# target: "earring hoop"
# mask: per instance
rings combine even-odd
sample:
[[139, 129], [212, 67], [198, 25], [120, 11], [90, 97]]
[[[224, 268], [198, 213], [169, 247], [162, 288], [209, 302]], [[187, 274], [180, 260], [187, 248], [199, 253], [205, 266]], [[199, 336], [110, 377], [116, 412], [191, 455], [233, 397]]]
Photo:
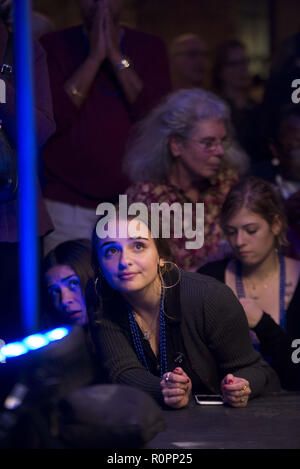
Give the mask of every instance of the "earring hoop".
[[98, 296], [99, 293], [98, 282], [100, 283], [99, 277], [96, 277], [95, 282], [94, 280], [94, 285], [95, 291]]
[[166, 264], [170, 264], [174, 266], [177, 269], [178, 273], [178, 278], [176, 282], [173, 285], [167, 286], [164, 285], [163, 280], [161, 269], [160, 265], [159, 268], [159, 275], [164, 289], [167, 289], [175, 287], [180, 281], [181, 279], [181, 273], [179, 268], [176, 263], [175, 263], [171, 261], [164, 261], [164, 265]]

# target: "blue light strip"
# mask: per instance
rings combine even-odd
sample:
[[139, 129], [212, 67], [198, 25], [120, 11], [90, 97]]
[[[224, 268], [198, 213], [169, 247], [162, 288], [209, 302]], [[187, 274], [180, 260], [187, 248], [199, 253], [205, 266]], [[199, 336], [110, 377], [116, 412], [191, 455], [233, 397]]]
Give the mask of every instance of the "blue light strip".
[[0, 348], [0, 354], [3, 359], [19, 357], [19, 356], [24, 355], [31, 351], [39, 349], [47, 345], [52, 342], [60, 340], [67, 336], [71, 332], [71, 327], [63, 326], [51, 330], [30, 335], [19, 341], [10, 343], [5, 345]]
[[37, 330], [38, 323], [39, 293], [38, 289], [39, 281], [39, 252], [37, 240], [37, 164], [34, 111], [34, 90], [33, 86], [32, 53], [31, 0], [14, 0], [15, 61], [16, 81], [17, 140], [19, 187], [19, 225], [20, 247], [20, 287], [21, 307], [24, 332], [29, 334]]

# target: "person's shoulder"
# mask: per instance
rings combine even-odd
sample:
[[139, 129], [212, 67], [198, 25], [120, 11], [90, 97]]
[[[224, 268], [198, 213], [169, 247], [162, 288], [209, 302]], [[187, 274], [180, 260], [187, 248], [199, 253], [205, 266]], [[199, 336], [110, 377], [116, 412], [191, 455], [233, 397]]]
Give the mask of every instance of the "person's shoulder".
[[144, 199], [146, 197], [151, 202], [162, 202], [168, 200], [170, 195], [169, 188], [166, 184], [157, 182], [144, 180], [145, 181], [140, 181], [133, 184], [126, 190], [126, 194], [131, 201], [134, 196], [138, 200]]
[[[181, 271], [181, 285], [180, 292], [182, 304], [184, 305], [185, 312], [188, 311], [192, 314], [204, 308], [207, 314], [214, 312], [216, 312], [226, 304], [232, 307], [234, 300], [234, 295], [231, 289], [227, 285], [216, 278], [195, 272], [187, 272]], [[235, 314], [234, 310], [231, 314]]]
[[193, 287], [202, 291], [207, 290], [213, 289], [217, 286], [224, 286], [224, 284], [217, 279], [211, 276], [202, 273], [185, 271], [181, 270], [181, 282], [183, 288], [188, 287]]
[[211, 179], [211, 186], [208, 192], [212, 192], [214, 195], [218, 195], [219, 199], [223, 200], [232, 185], [238, 182], [239, 177], [236, 168], [231, 165], [230, 163], [226, 162], [220, 170], [216, 176]]
[[165, 44], [162, 38], [153, 34], [147, 32], [141, 31], [127, 27], [124, 26], [125, 37], [129, 40], [139, 41], [139, 43], [154, 45], [164, 46]]
[[228, 183], [234, 183], [238, 181], [238, 174], [236, 169], [230, 165], [228, 164], [225, 165], [219, 173], [218, 182], [221, 184]]
[[202, 274], [214, 277], [218, 279], [222, 279], [224, 276], [225, 271], [231, 259], [231, 258], [227, 257], [226, 258], [219, 260], [209, 262], [200, 267], [197, 272], [201, 274]]
[[82, 34], [82, 25], [78, 25], [67, 28], [50, 32], [42, 36], [39, 40], [43, 47], [47, 49], [52, 47], [54, 48], [63, 43], [71, 43], [77, 38], [81, 38]]
[[143, 180], [142, 181], [138, 181], [132, 184], [127, 188], [126, 192], [129, 192], [143, 189], [147, 191], [151, 189], [155, 186], [151, 181]]
[[35, 59], [39, 59], [42, 57], [46, 57], [46, 53], [44, 48], [39, 40], [34, 39], [33, 42], [33, 48]]
[[286, 256], [284, 257], [286, 264], [287, 268], [291, 273], [294, 277], [298, 279], [298, 282], [300, 282], [300, 261], [296, 259], [294, 259]]

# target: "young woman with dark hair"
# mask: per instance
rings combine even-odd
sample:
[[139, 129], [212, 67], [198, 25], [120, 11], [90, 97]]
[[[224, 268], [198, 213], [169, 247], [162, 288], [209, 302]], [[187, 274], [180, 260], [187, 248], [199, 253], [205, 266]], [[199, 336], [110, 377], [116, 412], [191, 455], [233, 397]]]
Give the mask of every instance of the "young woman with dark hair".
[[99, 357], [99, 363], [103, 364], [111, 382], [130, 385], [150, 393], [160, 404], [179, 409], [187, 405], [192, 393], [223, 394], [224, 402], [234, 407], [246, 407], [248, 399], [260, 395], [264, 390], [279, 390], [277, 376], [253, 348], [249, 336], [247, 324], [242, 308], [230, 289], [211, 278], [179, 269], [169, 256], [168, 240], [153, 237], [146, 220], [140, 220], [127, 218], [120, 218], [110, 225], [102, 237], [99, 230], [95, 230], [93, 240], [93, 261], [95, 273], [95, 284], [99, 301], [98, 308], [90, 319], [93, 340]]
[[48, 319], [52, 324], [63, 323], [82, 325], [87, 324], [87, 313], [85, 299], [85, 289], [89, 279], [93, 277], [93, 270], [91, 264], [91, 244], [89, 240], [73, 240], [62, 243], [48, 253], [44, 260], [42, 268], [43, 272], [43, 280], [45, 295], [44, 300]]

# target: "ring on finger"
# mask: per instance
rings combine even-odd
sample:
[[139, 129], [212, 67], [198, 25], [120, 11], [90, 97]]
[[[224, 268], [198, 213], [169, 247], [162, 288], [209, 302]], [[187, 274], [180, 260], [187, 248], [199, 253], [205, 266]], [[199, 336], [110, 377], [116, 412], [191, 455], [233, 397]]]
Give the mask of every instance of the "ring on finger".
[[241, 397], [240, 400], [240, 402], [244, 402], [246, 399], [243, 397]]
[[242, 391], [245, 391], [247, 389], [247, 385], [244, 385], [243, 389], [242, 387]]
[[170, 372], [168, 372], [165, 377], [165, 381], [166, 383], [170, 380], [169, 379]]

